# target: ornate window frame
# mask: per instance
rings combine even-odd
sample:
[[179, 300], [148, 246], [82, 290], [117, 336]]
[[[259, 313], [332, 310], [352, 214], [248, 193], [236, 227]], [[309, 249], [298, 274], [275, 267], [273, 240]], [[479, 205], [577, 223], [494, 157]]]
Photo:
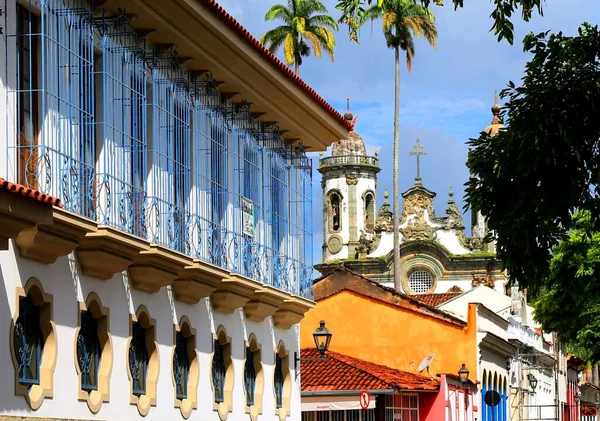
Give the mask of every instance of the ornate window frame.
[[[289, 365], [289, 352], [286, 348], [283, 340], [280, 340], [274, 354], [273, 375], [273, 394], [275, 413], [279, 418], [280, 421], [285, 420], [290, 414], [291, 391], [292, 387], [292, 378]], [[277, 357], [281, 358], [281, 363], [283, 379], [282, 396], [282, 403], [279, 408], [277, 404], [275, 374]]]
[[[439, 281], [442, 277], [444, 272], [443, 266], [436, 260], [427, 255], [423, 255], [420, 257], [413, 257], [402, 262], [402, 268], [401, 283], [404, 292], [410, 295], [421, 294], [426, 294], [433, 293], [436, 289]], [[427, 292], [421, 293], [417, 293], [412, 290], [409, 285], [409, 278], [412, 273], [416, 271], [421, 271], [421, 270], [429, 272], [433, 279], [433, 283], [431, 287]]]
[[[75, 366], [78, 376], [78, 400], [87, 402], [88, 407], [93, 414], [97, 413], [104, 402], [109, 402], [110, 398], [110, 379], [112, 371], [113, 359], [112, 337], [109, 328], [109, 308], [103, 307], [99, 297], [95, 292], [91, 292], [88, 296], [85, 302], [78, 302], [78, 325], [75, 331], [74, 340], [74, 356]], [[78, 348], [77, 350], [79, 332], [81, 328], [81, 320], [83, 312], [90, 312], [93, 318], [97, 320], [98, 326], [98, 336], [101, 355], [97, 372], [97, 389], [88, 391], [81, 388], [82, 380], [82, 372], [79, 363]]]
[[[211, 386], [213, 390], [213, 411], [218, 412], [219, 418], [223, 421], [227, 419], [229, 413], [232, 412], [233, 406], [234, 367], [232, 356], [232, 339], [227, 334], [226, 329], [221, 324], [212, 336], [213, 349], [211, 355], [210, 368], [211, 366], [211, 373], [210, 377], [211, 381]], [[222, 346], [223, 352], [223, 360], [225, 367], [225, 375], [223, 391], [223, 399], [221, 402], [217, 402], [215, 398], [215, 387], [213, 375], [213, 363], [215, 355], [215, 346], [217, 342]]]
[[[126, 346], [126, 369], [130, 384], [130, 404], [136, 405], [141, 416], [146, 416], [152, 406], [156, 406], [157, 400], [157, 385], [160, 365], [160, 361], [158, 351], [158, 345], [156, 341], [156, 321], [150, 318], [148, 310], [144, 305], [140, 305], [135, 314], [130, 314], [129, 323], [129, 335]], [[146, 386], [145, 393], [139, 396], [133, 392], [133, 379], [130, 367], [129, 351], [132, 340], [133, 330], [133, 324], [139, 322], [146, 331], [146, 343], [148, 354], [148, 364], [146, 374]]]
[[[327, 211], [327, 219], [326, 223], [327, 225], [327, 229], [329, 233], [338, 233], [342, 232], [343, 227], [342, 214], [343, 200], [343, 196], [340, 190], [334, 188], [327, 191], [326, 195]], [[333, 207], [331, 197], [334, 193], [338, 197], [339, 201], [339, 225], [338, 229], [333, 229], [333, 216], [332, 218], [333, 211]]]
[[[256, 336], [253, 332], [244, 343], [244, 359], [243, 363], [244, 367], [244, 382], [245, 412], [250, 415], [251, 421], [256, 421], [262, 413], [262, 404], [264, 389], [264, 373], [262, 363], [262, 355], [261, 346], [258, 342]], [[254, 368], [255, 375], [254, 394], [254, 400], [253, 405], [249, 406], [246, 397], [245, 369], [247, 362], [247, 350], [252, 351], [253, 357], [252, 363]]]
[[[42, 284], [37, 278], [30, 277], [24, 288], [17, 287], [15, 297], [15, 312], [11, 321], [10, 340], [10, 347], [14, 370], [15, 395], [23, 396], [32, 410], [38, 410], [45, 398], [53, 398], [53, 375], [55, 370], [57, 357], [57, 341], [56, 328], [53, 319], [53, 296], [45, 293]], [[40, 327], [43, 337], [43, 349], [39, 366], [39, 384], [24, 384], [19, 381], [19, 366], [15, 350], [14, 336], [16, 323], [20, 314], [20, 301], [30, 296], [34, 305], [40, 309]]]
[[177, 336], [179, 333], [183, 335], [187, 342], [187, 351], [190, 365], [189, 368], [187, 383], [187, 396], [183, 399], [178, 398], [177, 394], [174, 367], [172, 369], [172, 380], [174, 388], [174, 406], [180, 409], [183, 418], [188, 419], [191, 415], [193, 410], [197, 409], [198, 403], [199, 365], [196, 344], [196, 329], [191, 328], [191, 323], [187, 316], [183, 316], [178, 324], [174, 324], [173, 335], [173, 344], [172, 348], [171, 361], [174, 362], [176, 345], [177, 345]]

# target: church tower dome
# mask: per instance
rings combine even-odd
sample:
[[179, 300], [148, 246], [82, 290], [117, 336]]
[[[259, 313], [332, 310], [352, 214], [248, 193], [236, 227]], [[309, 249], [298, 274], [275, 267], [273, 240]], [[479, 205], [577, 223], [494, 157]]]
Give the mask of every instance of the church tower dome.
[[[488, 233], [487, 221], [479, 211], [472, 210], [471, 219], [472, 238], [474, 242], [480, 244], [481, 250], [493, 252], [495, 251], [495, 243], [485, 243], [485, 238]], [[496, 136], [500, 131], [506, 127], [502, 122], [500, 115], [501, 107], [498, 102], [497, 92], [495, 92], [494, 101], [491, 110], [493, 117], [490, 125], [487, 126], [484, 130], [489, 136]]]
[[492, 105], [491, 110], [493, 117], [490, 125], [485, 128], [484, 131], [491, 136], [495, 136], [502, 129], [506, 127], [502, 122], [500, 115], [501, 108], [499, 104], [498, 105], [498, 100], [497, 93], [495, 93], [494, 104]]
[[[323, 204], [323, 261], [352, 258], [356, 257], [357, 249], [361, 235], [372, 237], [374, 233], [376, 213], [376, 196], [377, 174], [380, 170], [378, 156], [368, 156], [362, 136], [352, 130], [346, 139], [341, 139], [333, 145], [331, 157], [320, 157], [318, 171], [322, 174]], [[351, 113], [348, 98], [345, 119], [354, 121], [358, 118]]]

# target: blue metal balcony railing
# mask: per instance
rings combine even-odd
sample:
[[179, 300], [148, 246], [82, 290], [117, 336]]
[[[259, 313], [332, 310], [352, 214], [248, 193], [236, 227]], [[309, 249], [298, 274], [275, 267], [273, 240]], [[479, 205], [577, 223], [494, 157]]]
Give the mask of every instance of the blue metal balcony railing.
[[95, 16], [82, 0], [76, 9], [66, 8], [60, 0], [47, 0], [38, 4], [35, 14], [28, 11], [35, 6], [19, 6], [16, 29], [4, 42], [17, 44], [18, 58], [17, 87], [9, 91], [9, 103], [16, 103], [18, 119], [7, 155], [17, 181], [61, 198], [68, 210], [152, 242], [292, 293], [312, 298], [312, 167], [303, 150], [285, 143], [276, 126], [266, 126], [253, 118], [249, 105], [232, 105], [219, 93], [210, 75], [199, 79], [180, 66], [175, 51], [154, 48], [138, 38], [127, 15], [110, 16], [103, 10]]

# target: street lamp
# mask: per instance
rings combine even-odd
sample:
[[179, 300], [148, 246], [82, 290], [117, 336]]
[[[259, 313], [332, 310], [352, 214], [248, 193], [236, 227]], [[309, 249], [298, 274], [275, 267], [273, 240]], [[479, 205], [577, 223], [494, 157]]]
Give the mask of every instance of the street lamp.
[[529, 384], [533, 391], [535, 392], [535, 390], [537, 386], [538, 381], [536, 377], [532, 374], [531, 373], [527, 375], [529, 383]]
[[466, 367], [465, 363], [462, 363], [462, 365], [458, 372], [458, 375], [461, 382], [463, 386], [467, 384], [470, 371], [469, 373], [469, 371]]
[[321, 360], [326, 358], [325, 354], [329, 347], [332, 337], [332, 333], [325, 326], [326, 322], [322, 319], [318, 328], [314, 331], [313, 336], [316, 348], [319, 352], [320, 356], [319, 358], [301, 358], [297, 352], [294, 353], [294, 357], [296, 376], [296, 378], [299, 374], [298, 366], [301, 361]]
[[325, 326], [325, 321], [321, 319], [320, 326], [313, 332], [313, 337], [316, 347], [320, 354], [321, 358], [325, 358], [325, 353], [328, 349], [332, 338], [332, 334]]

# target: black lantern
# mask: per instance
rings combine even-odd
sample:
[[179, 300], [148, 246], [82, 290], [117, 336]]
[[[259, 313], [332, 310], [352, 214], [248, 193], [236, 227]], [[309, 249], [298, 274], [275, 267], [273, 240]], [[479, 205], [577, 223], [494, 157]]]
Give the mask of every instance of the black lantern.
[[469, 373], [470, 373], [468, 369], [466, 367], [465, 363], [462, 363], [462, 365], [458, 372], [458, 375], [461, 382], [464, 386], [468, 381]]
[[314, 331], [313, 336], [316, 347], [320, 354], [321, 358], [325, 358], [325, 353], [328, 349], [332, 338], [332, 334], [325, 326], [325, 320], [320, 320], [320, 326]]
[[529, 383], [529, 384], [532, 390], [535, 391], [538, 381], [536, 377], [532, 374], [531, 373], [527, 375]]

